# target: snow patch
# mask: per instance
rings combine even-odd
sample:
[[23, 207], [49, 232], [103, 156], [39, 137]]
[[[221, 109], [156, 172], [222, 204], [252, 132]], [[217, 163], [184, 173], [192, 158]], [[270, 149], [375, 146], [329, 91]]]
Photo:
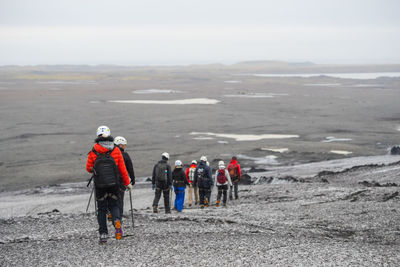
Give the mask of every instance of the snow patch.
[[227, 80], [229, 81], [224, 81], [224, 83], [236, 84], [241, 83], [243, 82], [239, 80]]
[[228, 97], [245, 98], [273, 98], [277, 96], [287, 96], [290, 94], [286, 94], [270, 93], [237, 93], [239, 94], [231, 95], [224, 95], [224, 97]]
[[341, 150], [331, 150], [330, 152], [335, 154], [346, 155], [352, 154], [353, 152]]
[[290, 150], [287, 148], [261, 148], [261, 150], [265, 151], [269, 151], [281, 153], [287, 152]]
[[191, 99], [171, 100], [112, 100], [107, 102], [113, 103], [132, 104], [150, 104], [169, 105], [189, 105], [194, 104], [211, 105], [216, 104], [220, 102], [219, 100], [203, 98], [195, 98]]
[[218, 143], [223, 144], [229, 144], [229, 142], [227, 141], [217, 141]]
[[332, 142], [339, 142], [352, 141], [352, 139], [348, 138], [336, 138], [332, 136], [328, 136], [327, 138], [326, 136], [326, 140], [322, 140], [321, 142], [329, 143]]
[[264, 157], [252, 157], [241, 154], [238, 154], [237, 157], [241, 159], [251, 160], [254, 161], [255, 164], [264, 165], [274, 165], [278, 164], [277, 160], [277, 157], [273, 155], [268, 155]]
[[194, 140], [211, 140], [215, 139], [211, 137], [207, 137], [199, 136], [201, 137], [196, 137], [192, 139]]
[[166, 89], [149, 89], [145, 90], [138, 90], [132, 91], [132, 93], [137, 94], [170, 94], [179, 93], [183, 93], [182, 91]]
[[304, 84], [304, 86], [321, 86], [332, 87], [336, 87], [341, 86], [341, 83], [313, 83], [309, 84]]
[[297, 138], [300, 136], [298, 135], [293, 135], [273, 134], [263, 134], [259, 135], [245, 134], [227, 134], [221, 133], [201, 132], [191, 132], [190, 135], [206, 135], [219, 137], [226, 138], [234, 139], [237, 141], [258, 141], [264, 139], [282, 139], [293, 138]]

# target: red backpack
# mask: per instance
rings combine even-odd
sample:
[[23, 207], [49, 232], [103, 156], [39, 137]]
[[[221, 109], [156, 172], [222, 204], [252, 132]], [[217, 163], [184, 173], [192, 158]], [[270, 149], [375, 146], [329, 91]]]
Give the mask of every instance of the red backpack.
[[225, 169], [221, 169], [223, 170], [218, 170], [217, 181], [220, 184], [225, 184], [227, 182], [227, 178], [225, 174]]

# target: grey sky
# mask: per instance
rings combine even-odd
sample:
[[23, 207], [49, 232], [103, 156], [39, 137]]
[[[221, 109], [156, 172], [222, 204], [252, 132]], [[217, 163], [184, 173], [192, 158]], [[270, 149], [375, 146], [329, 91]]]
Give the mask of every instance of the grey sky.
[[0, 65], [11, 64], [120, 64], [127, 65], [207, 63], [214, 62], [231, 63], [243, 60], [278, 60], [301, 61], [307, 60], [322, 63], [400, 63], [400, 54], [397, 50], [400, 45], [400, 1], [390, 0], [349, 0], [345, 1], [301, 0], [262, 1], [248, 0], [198, 0], [145, 0], [139, 1], [105, 0], [0, 0]]

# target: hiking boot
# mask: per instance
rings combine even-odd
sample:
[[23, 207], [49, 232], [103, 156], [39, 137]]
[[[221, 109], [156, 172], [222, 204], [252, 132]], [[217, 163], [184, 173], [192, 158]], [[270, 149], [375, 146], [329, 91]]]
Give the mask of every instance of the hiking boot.
[[204, 205], [202, 203], [200, 206], [201, 209], [204, 209]]
[[231, 196], [229, 196], [229, 200], [233, 201], [231, 200], [233, 200], [233, 197]]
[[216, 207], [219, 207], [220, 200], [217, 200], [216, 205]]
[[197, 200], [195, 203], [195, 205], [198, 205], [199, 204]]
[[227, 206], [227, 204], [225, 203], [223, 203], [223, 207], [226, 208]]
[[235, 196], [235, 200], [238, 200], [240, 198], [237, 196]]
[[189, 204], [188, 207], [191, 207], [192, 205], [193, 204]]
[[122, 239], [123, 236], [122, 227], [120, 220], [116, 220], [115, 223], [115, 238], [118, 240]]
[[153, 206], [153, 213], [158, 213], [158, 211], [157, 206]]
[[171, 214], [171, 211], [170, 210], [166, 210], [165, 213], [167, 214]]
[[100, 244], [104, 244], [106, 243], [108, 238], [108, 234], [104, 233], [103, 233], [101, 234], [100, 235], [99, 242]]
[[206, 198], [204, 201], [204, 205], [207, 207], [209, 207], [208, 199]]
[[107, 218], [109, 222], [112, 222], [112, 214], [110, 213], [109, 212]]

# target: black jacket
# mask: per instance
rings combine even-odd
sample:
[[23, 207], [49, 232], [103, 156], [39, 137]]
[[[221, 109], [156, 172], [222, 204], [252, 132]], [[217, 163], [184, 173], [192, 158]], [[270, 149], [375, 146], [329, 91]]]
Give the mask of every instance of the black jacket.
[[182, 187], [186, 188], [186, 185], [189, 185], [189, 183], [186, 177], [186, 175], [182, 168], [175, 168], [172, 173], [172, 175], [173, 185], [177, 187]]
[[130, 156], [126, 151], [125, 153], [124, 149], [120, 148], [122, 155], [123, 156], [126, 168], [131, 180], [131, 184], [134, 185], [135, 183], [135, 176], [132, 161]]

